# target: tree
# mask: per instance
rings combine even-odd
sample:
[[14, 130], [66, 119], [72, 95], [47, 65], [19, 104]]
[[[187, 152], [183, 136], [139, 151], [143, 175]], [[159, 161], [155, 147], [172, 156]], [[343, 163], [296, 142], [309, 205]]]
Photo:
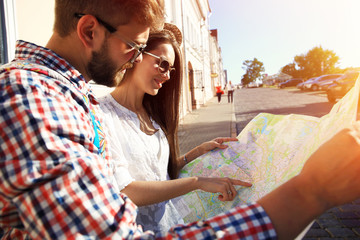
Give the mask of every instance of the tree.
[[265, 71], [263, 64], [263, 63], [258, 60], [257, 59], [257, 58], [252, 59], [254, 60], [247, 60], [243, 62], [244, 67], [242, 68], [246, 70], [246, 71], [241, 80], [242, 84], [245, 85], [246, 85], [255, 80], [261, 77], [261, 73]]
[[309, 78], [323, 75], [327, 74], [338, 73], [340, 69], [335, 65], [338, 64], [339, 58], [333, 51], [324, 49], [320, 45], [319, 47], [315, 47], [307, 52], [306, 54], [299, 55], [294, 57], [294, 62], [287, 65], [282, 68], [281, 72], [288, 74], [294, 77], [298, 77]]
[[252, 81], [249, 79], [249, 75], [248, 74], [244, 74], [241, 80], [242, 85], [246, 85], [250, 83]]
[[295, 78], [298, 77], [299, 73], [300, 72], [296, 69], [296, 65], [295, 63], [292, 63], [288, 64], [281, 69], [281, 72], [291, 76]]

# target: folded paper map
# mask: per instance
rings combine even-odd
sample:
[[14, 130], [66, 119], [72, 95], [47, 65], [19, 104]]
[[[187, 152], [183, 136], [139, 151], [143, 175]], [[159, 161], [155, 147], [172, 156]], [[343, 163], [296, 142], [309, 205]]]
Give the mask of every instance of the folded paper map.
[[211, 217], [228, 210], [232, 207], [257, 200], [300, 172], [304, 163], [317, 148], [343, 128], [348, 126], [356, 120], [360, 87], [359, 78], [353, 89], [337, 103], [333, 107], [330, 113], [320, 118], [310, 116], [294, 114], [286, 115], [277, 115], [262, 113], [251, 120], [238, 136], [239, 141], [228, 143], [229, 147], [224, 150], [215, 150], [201, 156], [184, 167], [181, 172], [180, 177], [200, 176], [217, 177], [227, 177], [249, 181], [254, 185], [250, 188], [236, 187], [239, 193], [233, 202], [222, 202], [218, 200], [218, 194], [208, 193], [200, 190], [188, 193], [180, 198], [178, 209], [186, 222], [190, 222]]

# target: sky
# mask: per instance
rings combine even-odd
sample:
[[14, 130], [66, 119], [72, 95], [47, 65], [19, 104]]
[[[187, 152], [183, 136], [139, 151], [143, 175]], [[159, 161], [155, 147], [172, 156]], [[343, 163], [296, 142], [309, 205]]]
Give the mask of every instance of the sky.
[[338, 66], [342, 68], [351, 67], [360, 67], [360, 0], [209, 0], [211, 12], [209, 20], [210, 29], [218, 29], [218, 41], [222, 51], [223, 65], [228, 73], [228, 80], [239, 84], [245, 72], [243, 62], [255, 58], [264, 63], [265, 73], [269, 75], [278, 73], [283, 66], [293, 62], [295, 56], [305, 54], [314, 47], [320, 46], [324, 49], [331, 50], [340, 58]]

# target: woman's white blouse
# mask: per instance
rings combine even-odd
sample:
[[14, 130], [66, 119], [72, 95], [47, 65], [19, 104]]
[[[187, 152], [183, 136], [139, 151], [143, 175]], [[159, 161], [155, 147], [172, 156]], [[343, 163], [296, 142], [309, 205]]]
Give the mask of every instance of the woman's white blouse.
[[[140, 122], [136, 114], [118, 103], [110, 94], [99, 99], [102, 109], [105, 115], [105, 129], [109, 139], [108, 143], [113, 159], [115, 177], [117, 184], [121, 190], [134, 180], [141, 181], [159, 181], [170, 180], [167, 171], [169, 157], [169, 145], [166, 136], [157, 123], [151, 119], [153, 126], [159, 130], [154, 135], [148, 135], [140, 130]], [[170, 200], [162, 203], [139, 207], [139, 213], [136, 221], [143, 226], [144, 230], [163, 231], [167, 230], [172, 226], [182, 222], [181, 217]]]

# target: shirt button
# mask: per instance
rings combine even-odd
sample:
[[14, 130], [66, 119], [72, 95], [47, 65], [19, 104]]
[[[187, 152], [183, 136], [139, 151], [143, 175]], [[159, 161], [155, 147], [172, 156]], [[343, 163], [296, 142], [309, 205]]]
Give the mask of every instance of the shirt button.
[[204, 226], [204, 222], [200, 220], [200, 221], [197, 222], [197, 226], [199, 227], [203, 227]]
[[215, 234], [218, 239], [223, 238], [225, 236], [225, 232], [221, 230], [217, 231], [216, 230]]

